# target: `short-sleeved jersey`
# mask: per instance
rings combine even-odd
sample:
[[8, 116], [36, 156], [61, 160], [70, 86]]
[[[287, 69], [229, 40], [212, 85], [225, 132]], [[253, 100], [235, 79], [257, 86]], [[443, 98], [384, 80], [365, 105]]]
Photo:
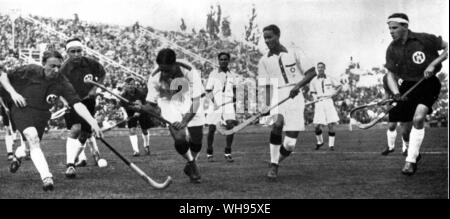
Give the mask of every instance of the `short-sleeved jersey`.
[[168, 100], [177, 101], [181, 102], [190, 101], [195, 98], [199, 97], [204, 93], [204, 89], [202, 83], [200, 73], [196, 69], [189, 65], [183, 64], [189, 66], [189, 69], [181, 66], [179, 67], [181, 71], [183, 76], [172, 80], [171, 84], [167, 84], [161, 81], [161, 72], [158, 72], [150, 76], [148, 82], [147, 86], [148, 90], [146, 101], [156, 103], [159, 98]]
[[[443, 42], [441, 37], [436, 37], [435, 35], [424, 33], [417, 33], [408, 31], [408, 37], [405, 44], [400, 41], [393, 41], [389, 46], [386, 53], [386, 62], [385, 67], [401, 79], [409, 81], [419, 81], [423, 76], [424, 71], [432, 61], [436, 59], [439, 55], [438, 51], [441, 50], [442, 44]], [[442, 68], [442, 64], [438, 64], [435, 69], [435, 73], [439, 72]]]
[[269, 84], [276, 85], [273, 83], [277, 83], [277, 86], [281, 86], [289, 84], [296, 83], [300, 81], [304, 78], [304, 74], [299, 57], [296, 52], [292, 49], [282, 52], [278, 55], [269, 53], [261, 58], [259, 62], [258, 69], [258, 82], [262, 85]]
[[31, 64], [20, 67], [7, 73], [8, 78], [12, 86], [18, 93], [24, 97], [27, 103], [27, 107], [30, 107], [41, 110], [48, 110], [53, 106], [47, 102], [48, 98], [52, 95], [57, 96], [63, 96], [67, 100], [70, 105], [80, 102], [80, 99], [73, 87], [66, 77], [61, 74], [54, 79], [49, 80], [45, 79], [44, 68], [38, 65]]
[[60, 70], [63, 75], [68, 79], [75, 89], [78, 95], [82, 98], [86, 97], [94, 85], [88, 84], [84, 82], [86, 78], [87, 79], [97, 82], [105, 76], [105, 71], [102, 65], [95, 60], [90, 58], [84, 57], [76, 58], [67, 60], [63, 65]]
[[206, 86], [206, 90], [212, 90], [216, 104], [220, 105], [231, 100], [234, 96], [233, 87], [237, 85], [238, 81], [237, 82], [238, 78], [237, 74], [232, 71], [228, 70], [227, 72], [219, 71], [219, 69], [215, 69], [210, 73]]
[[312, 79], [310, 83], [310, 92], [313, 93], [317, 94], [319, 96], [329, 96], [333, 94], [335, 90], [334, 87], [340, 86], [339, 82], [332, 78], [327, 76], [321, 77], [317, 76]]

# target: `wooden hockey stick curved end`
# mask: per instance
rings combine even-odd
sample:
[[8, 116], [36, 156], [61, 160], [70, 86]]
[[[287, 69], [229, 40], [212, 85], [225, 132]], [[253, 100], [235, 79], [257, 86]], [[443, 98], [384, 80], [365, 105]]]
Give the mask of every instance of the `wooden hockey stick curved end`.
[[162, 183], [158, 183], [154, 181], [150, 178], [147, 179], [151, 186], [155, 188], [156, 189], [165, 189], [170, 186], [170, 185], [172, 182], [172, 177], [168, 176], [164, 182]]

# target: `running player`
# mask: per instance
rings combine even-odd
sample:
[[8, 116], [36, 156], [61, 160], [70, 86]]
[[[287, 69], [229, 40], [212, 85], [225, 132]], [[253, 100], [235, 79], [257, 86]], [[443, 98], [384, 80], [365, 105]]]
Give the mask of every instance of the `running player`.
[[[259, 62], [258, 71], [258, 86], [264, 86], [268, 90], [272, 86], [273, 94], [270, 101], [272, 105], [277, 103], [286, 97], [292, 98], [270, 111], [270, 115], [276, 116], [270, 135], [270, 148], [271, 166], [267, 176], [270, 180], [278, 178], [278, 167], [280, 162], [291, 154], [295, 147], [299, 131], [304, 130], [304, 99], [303, 94], [299, 95], [301, 88], [309, 83], [316, 74], [314, 67], [304, 73], [299, 59], [296, 52], [289, 50], [282, 45], [279, 40], [280, 36], [280, 29], [275, 25], [268, 25], [263, 30], [263, 34], [265, 42], [269, 50], [268, 54], [264, 55]], [[291, 83], [296, 83], [293, 88], [284, 86], [283, 88], [277, 89], [278, 85], [287, 85]], [[283, 131], [285, 133], [284, 142], [282, 137]]]

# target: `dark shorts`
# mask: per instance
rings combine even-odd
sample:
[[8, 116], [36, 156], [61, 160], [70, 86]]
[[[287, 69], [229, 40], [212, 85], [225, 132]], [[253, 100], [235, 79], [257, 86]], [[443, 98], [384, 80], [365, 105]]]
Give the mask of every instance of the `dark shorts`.
[[[152, 118], [149, 114], [145, 113], [141, 113], [139, 117], [133, 118], [131, 118], [128, 122], [128, 128], [133, 128], [137, 127], [138, 123], [138, 121], [141, 128], [141, 129], [145, 130], [156, 126]], [[127, 111], [128, 116], [130, 117], [134, 115], [134, 112], [129, 112]]]
[[[428, 114], [431, 114], [433, 110], [432, 109], [433, 104], [435, 103], [439, 96], [441, 88], [441, 83], [437, 77], [432, 77], [426, 80], [425, 80], [417, 87], [407, 96], [408, 100], [404, 102], [399, 102], [397, 106], [392, 109], [389, 113], [389, 122], [410, 122], [413, 120], [416, 109], [419, 104], [422, 104], [428, 107]], [[400, 93], [403, 94], [417, 82], [413, 81], [403, 81], [399, 89]]]
[[[64, 116], [67, 128], [70, 129], [75, 124], [81, 124], [81, 131], [89, 133], [93, 130], [91, 130], [91, 126], [81, 117], [77, 114], [75, 110], [72, 108], [69, 113], [65, 114]], [[87, 108], [91, 115], [94, 116], [95, 114], [95, 99], [90, 99], [82, 100], [82, 102]]]
[[51, 115], [50, 111], [46, 110], [40, 110], [29, 107], [22, 108], [18, 108], [14, 106], [11, 110], [11, 115], [13, 124], [15, 124], [17, 128], [24, 137], [23, 132], [26, 128], [31, 127], [35, 127], [38, 133], [39, 138], [42, 139], [42, 137]]

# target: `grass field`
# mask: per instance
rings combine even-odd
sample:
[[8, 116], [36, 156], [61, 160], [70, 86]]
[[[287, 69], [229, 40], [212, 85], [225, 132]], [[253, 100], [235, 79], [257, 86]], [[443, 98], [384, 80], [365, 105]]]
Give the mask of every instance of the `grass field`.
[[87, 151], [89, 166], [82, 168], [77, 168], [77, 179], [66, 179], [64, 175], [65, 167], [65, 140], [43, 140], [43, 149], [55, 179], [55, 191], [46, 193], [42, 191], [40, 178], [31, 161], [25, 161], [17, 173], [11, 174], [8, 169], [9, 163], [6, 159], [4, 142], [0, 143], [0, 198], [120, 198], [217, 199], [229, 198], [235, 199], [346, 198], [448, 198], [448, 128], [431, 128], [427, 129], [422, 149], [423, 159], [415, 176], [403, 176], [400, 171], [404, 163], [404, 157], [400, 154], [401, 139], [397, 138], [397, 147], [394, 153], [386, 157], [379, 155], [386, 143], [384, 129], [374, 129], [363, 131], [338, 131], [336, 135], [336, 151], [328, 151], [326, 146], [315, 152], [314, 132], [301, 132], [295, 153], [281, 164], [279, 171], [279, 178], [277, 182], [268, 181], [265, 176], [268, 170], [269, 151], [268, 142], [268, 128], [260, 133], [237, 134], [233, 147], [234, 163], [226, 163], [223, 157], [224, 137], [216, 134], [215, 155], [215, 162], [207, 162], [205, 157], [206, 137], [198, 163], [202, 179], [202, 184], [191, 184], [182, 171], [185, 161], [175, 152], [171, 138], [167, 136], [151, 138], [152, 156], [131, 157], [131, 148], [128, 137], [109, 137], [105, 139], [124, 155], [136, 164], [155, 180], [160, 182], [170, 175], [174, 179], [170, 187], [162, 191], [153, 189], [142, 180], [105, 147], [99, 142], [100, 150], [108, 161], [108, 167], [101, 169], [93, 165], [93, 161]]

